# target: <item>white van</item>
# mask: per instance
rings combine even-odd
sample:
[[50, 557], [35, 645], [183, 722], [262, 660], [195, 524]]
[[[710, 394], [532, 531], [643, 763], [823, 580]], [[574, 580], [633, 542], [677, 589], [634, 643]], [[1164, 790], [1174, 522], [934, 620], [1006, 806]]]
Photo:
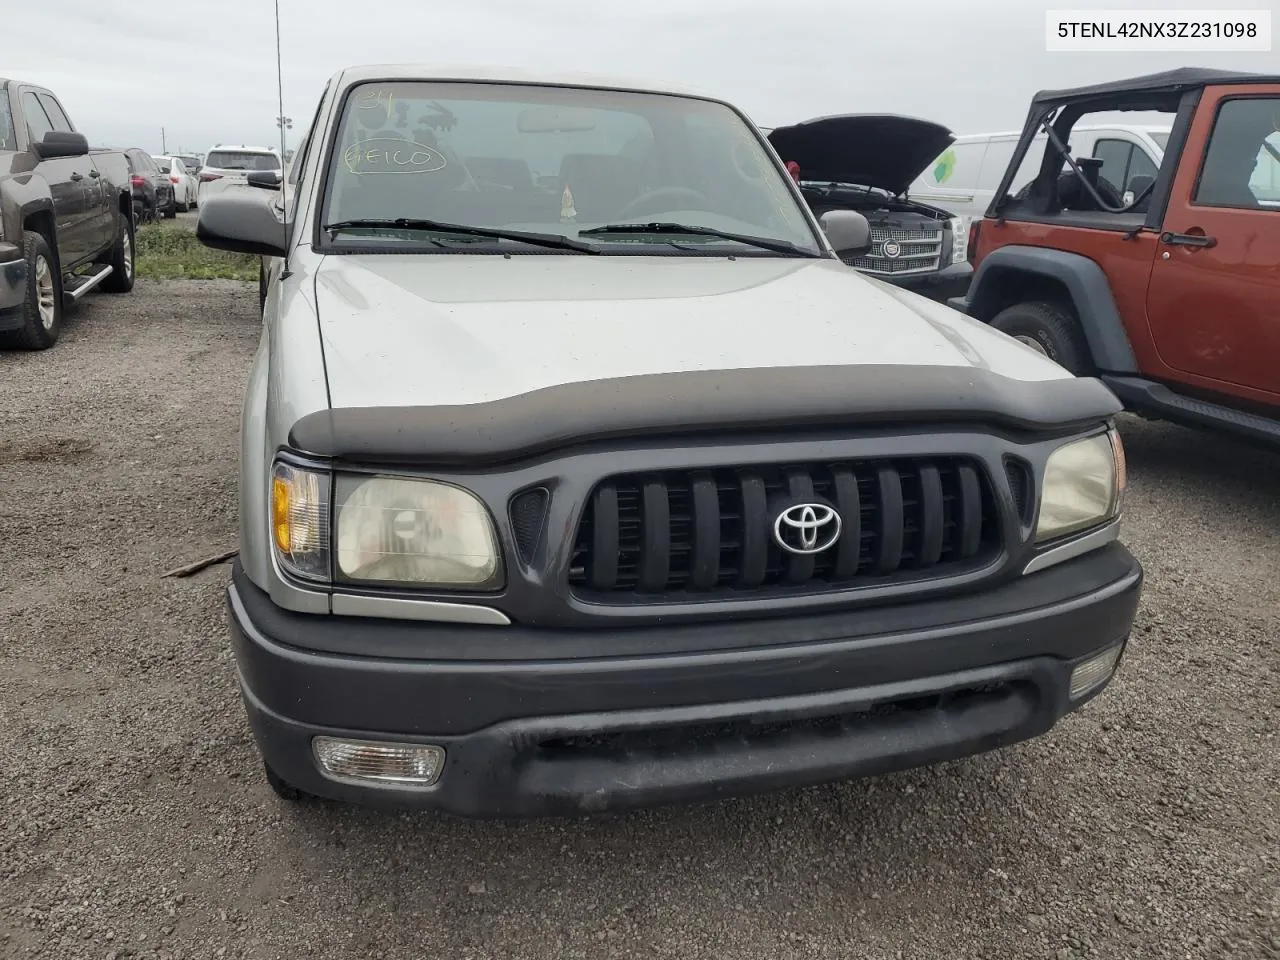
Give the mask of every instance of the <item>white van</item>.
[[[1019, 141], [1020, 131], [961, 136], [917, 177], [908, 192], [911, 199], [936, 205], [967, 221], [984, 216]], [[1126, 194], [1134, 177], [1157, 175], [1171, 128], [1116, 123], [1081, 126], [1072, 129], [1070, 146], [1074, 157], [1095, 157], [1104, 161], [1099, 175]], [[1029, 148], [1010, 191], [1015, 193], [1033, 179], [1043, 158], [1047, 136], [1040, 134]]]

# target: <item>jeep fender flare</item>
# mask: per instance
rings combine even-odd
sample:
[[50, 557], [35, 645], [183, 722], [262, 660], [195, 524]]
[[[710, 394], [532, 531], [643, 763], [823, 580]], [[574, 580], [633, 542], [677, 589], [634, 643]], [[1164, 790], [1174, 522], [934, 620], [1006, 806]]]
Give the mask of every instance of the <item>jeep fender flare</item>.
[[997, 312], [1010, 304], [998, 290], [1011, 274], [1022, 278], [1040, 277], [1057, 281], [1067, 292], [1095, 364], [1102, 371], [1118, 373], [1138, 373], [1137, 363], [1104, 271], [1095, 261], [1075, 253], [1011, 244], [997, 249], [983, 258], [973, 278], [968, 297], [967, 314], [988, 324]]

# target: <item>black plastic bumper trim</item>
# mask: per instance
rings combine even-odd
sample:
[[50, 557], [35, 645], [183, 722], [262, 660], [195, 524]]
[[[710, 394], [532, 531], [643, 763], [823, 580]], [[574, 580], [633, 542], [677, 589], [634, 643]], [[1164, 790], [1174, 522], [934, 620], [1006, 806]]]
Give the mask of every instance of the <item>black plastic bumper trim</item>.
[[[856, 611], [840, 627], [833, 616], [762, 622], [738, 621], [675, 629], [686, 649], [620, 654], [636, 631], [553, 632], [512, 626], [502, 652], [490, 646], [488, 659], [451, 660], [437, 656], [451, 635], [486, 629], [333, 619], [356, 642], [375, 646], [380, 632], [413, 629], [421, 651], [417, 659], [323, 653], [285, 645], [255, 624], [235, 582], [228, 592], [234, 650], [251, 724], [266, 761], [289, 782], [317, 795], [362, 802], [400, 801], [475, 816], [515, 816], [584, 812], [715, 797], [878, 772], [976, 753], [1045, 732], [1071, 708], [1066, 692], [1072, 665], [1128, 638], [1143, 581], [1140, 565], [1118, 544], [1023, 582], [1057, 583], [1060, 596], [1050, 603], [974, 620], [973, 609], [952, 600], [950, 622], [876, 632], [887, 611]], [[314, 768], [309, 739], [319, 734], [440, 744], [449, 755], [437, 789], [411, 795], [326, 781]], [[584, 747], [579, 741], [674, 730], [731, 720], [753, 724], [819, 717], [836, 725], [767, 737], [742, 734], [672, 751]], [[1112, 576], [1086, 593], [1077, 584], [1092, 565]], [[1073, 593], [1053, 574], [1073, 570], [1078, 580]], [[911, 703], [884, 716], [864, 713], [869, 707]], [[733, 648], [709, 649], [713, 637], [732, 639]], [[576, 648], [577, 657], [546, 657]], [[638, 631], [656, 639], [664, 630]]]

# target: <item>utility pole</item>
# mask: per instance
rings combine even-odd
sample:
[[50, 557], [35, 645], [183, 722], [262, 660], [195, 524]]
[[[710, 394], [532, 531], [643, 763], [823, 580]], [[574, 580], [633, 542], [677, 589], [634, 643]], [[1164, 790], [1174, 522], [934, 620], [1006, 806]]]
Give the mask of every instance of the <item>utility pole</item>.
[[282, 115], [276, 117], [276, 123], [278, 128], [281, 132], [281, 142], [283, 151], [285, 141], [286, 131], [292, 129], [293, 122], [292, 118]]
[[167, 154], [167, 143], [165, 137], [165, 130], [162, 126], [162, 154]]

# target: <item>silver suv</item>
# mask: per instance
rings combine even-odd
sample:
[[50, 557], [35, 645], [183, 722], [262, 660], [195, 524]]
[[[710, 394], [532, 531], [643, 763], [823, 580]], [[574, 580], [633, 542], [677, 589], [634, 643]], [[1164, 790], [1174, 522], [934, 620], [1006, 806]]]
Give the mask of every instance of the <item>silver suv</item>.
[[240, 554], [228, 590], [231, 633], [246, 709], [272, 785], [283, 796], [429, 806], [475, 817], [570, 813], [708, 798], [862, 775], [971, 754], [1041, 734], [1108, 684], [1126, 646], [1143, 572], [1118, 539], [1125, 479], [1115, 397], [1095, 379], [1074, 378], [1042, 355], [946, 307], [847, 268], [840, 260], [869, 246], [867, 220], [845, 209], [815, 219], [775, 151], [738, 109], [716, 98], [603, 79], [370, 67], [342, 71], [328, 83], [285, 194], [265, 175], [203, 203], [197, 233], [207, 245], [266, 257], [262, 342], [250, 375], [243, 416]]

